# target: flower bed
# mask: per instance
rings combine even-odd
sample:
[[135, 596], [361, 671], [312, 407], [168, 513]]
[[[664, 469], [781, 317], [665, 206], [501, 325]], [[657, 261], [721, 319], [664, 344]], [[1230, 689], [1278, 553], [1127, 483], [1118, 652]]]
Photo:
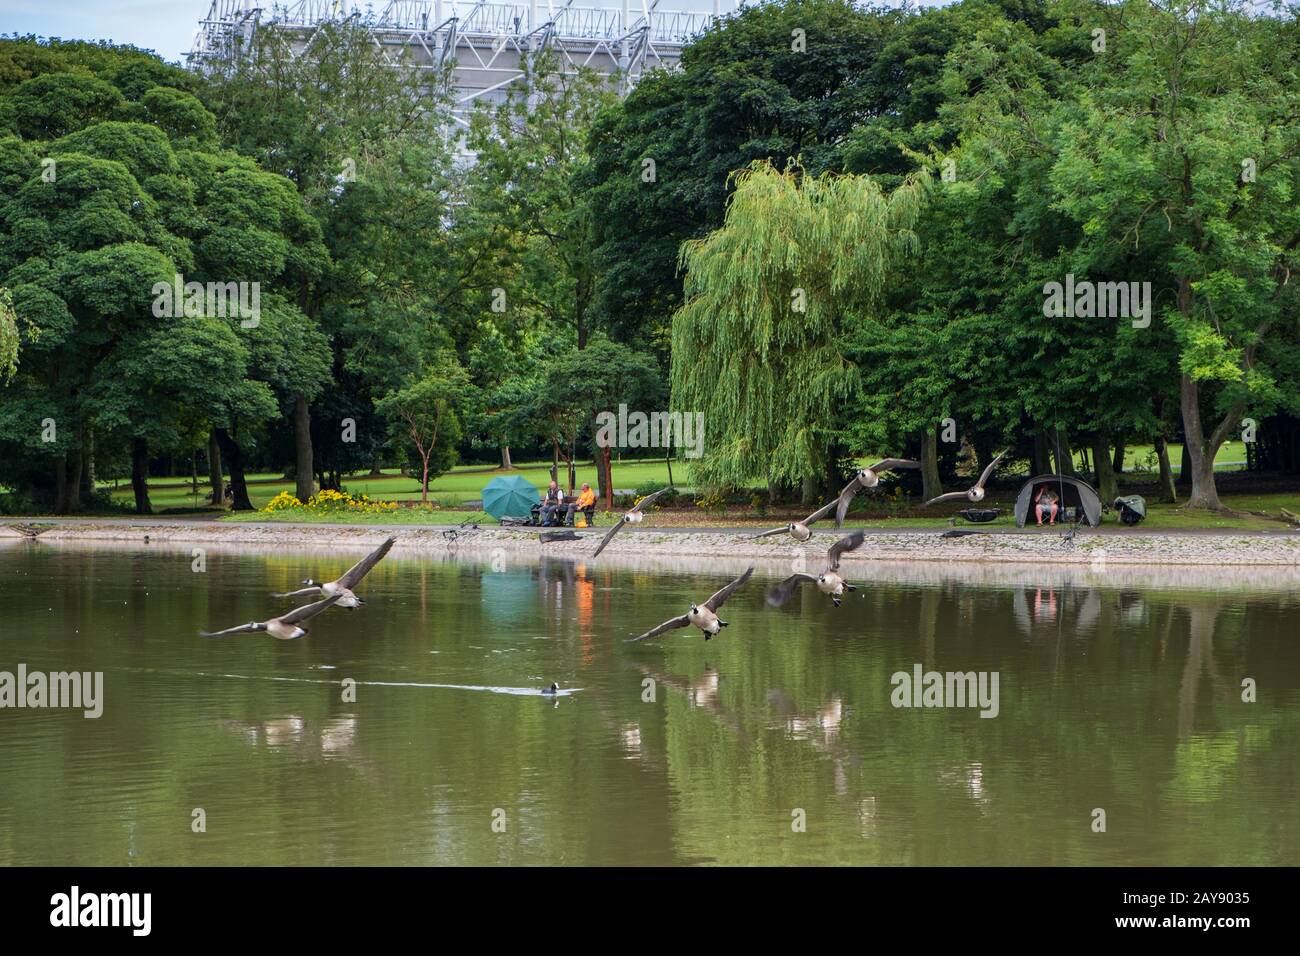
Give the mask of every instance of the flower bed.
[[372, 500], [367, 496], [354, 497], [348, 493], [324, 489], [303, 502], [288, 492], [280, 492], [260, 511], [267, 513], [300, 512], [304, 514], [324, 515], [335, 514], [380, 514], [395, 512], [399, 506], [395, 501]]

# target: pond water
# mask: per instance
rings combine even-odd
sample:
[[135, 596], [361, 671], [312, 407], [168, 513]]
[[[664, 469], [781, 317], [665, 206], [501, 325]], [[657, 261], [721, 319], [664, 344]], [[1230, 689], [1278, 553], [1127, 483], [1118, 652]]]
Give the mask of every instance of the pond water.
[[[1293, 580], [1259, 572], [1054, 569], [855, 564], [847, 572], [862, 587], [837, 608], [810, 587], [780, 610], [765, 605], [764, 590], [789, 567], [764, 565], [723, 610], [731, 626], [709, 643], [693, 628], [632, 645], [624, 641], [710, 595], [746, 565], [724, 560], [649, 565], [391, 555], [359, 586], [366, 608], [325, 612], [305, 639], [282, 643], [259, 633], [206, 640], [195, 633], [268, 617], [291, 605], [268, 596], [308, 577], [333, 577], [357, 559], [356, 551], [208, 551], [200, 573], [189, 549], [25, 543], [0, 546], [0, 672], [103, 672], [102, 717], [88, 720], [76, 709], [0, 709], [0, 864], [1300, 864], [1300, 607]], [[896, 705], [919, 673], [974, 672], [993, 707]], [[566, 691], [557, 699], [538, 694], [554, 680]]]

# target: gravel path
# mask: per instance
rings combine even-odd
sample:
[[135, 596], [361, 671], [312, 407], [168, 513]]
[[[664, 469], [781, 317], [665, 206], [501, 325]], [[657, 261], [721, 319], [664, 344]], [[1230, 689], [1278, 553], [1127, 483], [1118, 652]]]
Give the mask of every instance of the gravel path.
[[[1056, 565], [1154, 565], [1300, 567], [1300, 532], [1196, 533], [1109, 532], [1081, 529], [1073, 543], [1064, 542], [1059, 531], [973, 532], [949, 539], [934, 531], [868, 532], [863, 548], [844, 557], [847, 564], [907, 562]], [[325, 547], [368, 548], [391, 532], [399, 537], [398, 550], [410, 552], [588, 558], [607, 528], [578, 532], [579, 540], [542, 544], [536, 530], [485, 528], [454, 533], [447, 527], [399, 525], [392, 526], [198, 522], [157, 519], [67, 519], [56, 521], [35, 540], [42, 543], [84, 542], [157, 543], [307, 549]], [[784, 536], [753, 540], [752, 530], [660, 529], [644, 526], [622, 530], [598, 560], [622, 563], [650, 559], [728, 559], [817, 564], [837, 532], [821, 532], [802, 545]], [[29, 538], [0, 524], [0, 539], [7, 547]]]

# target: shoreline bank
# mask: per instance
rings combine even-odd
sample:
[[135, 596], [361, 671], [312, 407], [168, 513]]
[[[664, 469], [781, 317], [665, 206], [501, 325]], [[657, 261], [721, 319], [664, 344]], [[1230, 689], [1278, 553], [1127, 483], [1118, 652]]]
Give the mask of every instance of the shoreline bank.
[[[916, 562], [1054, 565], [1116, 565], [1300, 567], [1300, 532], [1103, 533], [1081, 527], [1074, 542], [1065, 542], [1058, 531], [975, 532], [949, 539], [934, 531], [867, 531], [863, 547], [844, 556], [845, 564]], [[7, 545], [25, 541], [45, 543], [149, 543], [310, 548], [368, 548], [392, 533], [398, 537], [397, 551], [426, 554], [492, 554], [495, 550], [514, 555], [588, 560], [607, 528], [579, 532], [579, 540], [541, 543], [537, 530], [488, 528], [457, 530], [437, 526], [237, 523], [110, 519], [95, 521], [13, 521], [0, 525], [0, 541]], [[802, 545], [782, 535], [756, 540], [743, 531], [642, 528], [623, 528], [598, 560], [622, 563], [625, 559], [726, 559], [786, 562], [803, 557], [812, 567], [836, 536], [855, 529], [821, 531]], [[16, 528], [27, 528], [44, 526], [35, 537]]]

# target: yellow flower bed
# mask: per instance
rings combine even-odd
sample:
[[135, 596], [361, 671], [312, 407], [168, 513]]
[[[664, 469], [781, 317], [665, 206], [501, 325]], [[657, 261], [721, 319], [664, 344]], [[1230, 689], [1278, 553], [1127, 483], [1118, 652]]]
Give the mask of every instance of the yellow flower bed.
[[381, 514], [395, 512], [399, 506], [395, 501], [372, 500], [367, 496], [354, 497], [348, 493], [331, 490], [323, 490], [312, 496], [304, 503], [288, 492], [280, 492], [261, 510], [266, 513], [289, 511], [298, 511], [315, 514], [347, 513], [352, 514]]

